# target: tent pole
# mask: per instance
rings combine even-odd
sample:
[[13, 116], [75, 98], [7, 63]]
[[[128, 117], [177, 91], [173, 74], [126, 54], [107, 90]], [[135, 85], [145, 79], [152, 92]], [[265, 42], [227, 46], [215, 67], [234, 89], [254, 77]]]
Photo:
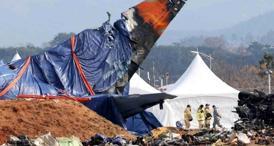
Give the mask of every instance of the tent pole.
[[269, 94], [271, 94], [271, 74], [269, 72], [268, 76], [268, 80], [269, 90]]

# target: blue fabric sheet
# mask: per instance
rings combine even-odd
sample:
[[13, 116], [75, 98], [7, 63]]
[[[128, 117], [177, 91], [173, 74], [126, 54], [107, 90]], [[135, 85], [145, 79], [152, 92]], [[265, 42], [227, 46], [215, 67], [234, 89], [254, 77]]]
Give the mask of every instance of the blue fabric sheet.
[[[112, 26], [107, 22], [97, 29], [88, 29], [81, 32], [76, 36], [76, 43], [75, 52], [79, 60], [86, 78], [91, 86], [93, 87], [95, 93], [104, 93], [114, 85], [127, 71], [130, 63], [132, 50], [131, 44], [123, 20], [119, 20]], [[23, 76], [9, 92], [0, 98], [0, 99], [13, 98], [20, 94], [31, 95], [45, 95], [49, 94], [52, 95], [65, 94], [79, 97], [90, 96], [79, 74], [72, 56], [71, 45], [70, 40], [68, 40], [52, 48], [39, 55], [33, 56], [31, 58], [31, 62]], [[8, 65], [0, 66], [0, 92], [15, 78], [25, 62], [25, 58]]]
[[84, 103], [82, 103], [90, 109], [94, 111], [98, 114], [102, 116], [116, 124], [124, 128], [126, 128], [125, 121], [122, 116], [120, 112], [118, 111], [117, 106], [114, 101], [113, 96], [109, 95], [99, 95], [101, 96], [96, 96], [91, 99], [93, 100]]
[[126, 120], [126, 126], [128, 131], [131, 131], [141, 136], [144, 135], [151, 133], [151, 130], [156, 129], [154, 128], [162, 127], [162, 125], [152, 113], [145, 111], [131, 117]]
[[136, 133], [138, 135], [144, 135], [150, 133], [151, 130], [162, 126], [161, 124], [153, 114], [145, 111], [133, 116], [128, 118], [129, 119], [124, 119], [122, 114], [124, 114], [119, 111], [119, 105], [116, 104], [115, 100], [115, 96], [111, 95], [99, 95], [101, 96], [96, 96], [91, 99], [93, 100], [83, 103], [83, 104], [97, 113], [102, 116], [116, 124], [128, 130], [129, 131]]

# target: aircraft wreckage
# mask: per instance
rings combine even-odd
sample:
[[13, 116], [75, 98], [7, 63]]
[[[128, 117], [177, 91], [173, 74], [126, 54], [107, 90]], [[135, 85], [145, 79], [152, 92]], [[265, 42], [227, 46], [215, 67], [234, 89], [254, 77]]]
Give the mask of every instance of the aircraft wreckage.
[[[124, 96], [128, 85], [128, 82], [144, 60], [157, 40], [184, 5], [186, 0], [146, 0], [122, 13], [122, 17], [112, 25], [107, 20], [102, 26], [97, 29], [87, 29], [75, 35], [72, 35], [70, 39], [38, 55], [32, 56], [4, 65], [0, 67], [0, 99], [33, 98], [66, 98], [83, 102], [89, 107], [113, 122], [122, 126], [124, 124], [117, 119], [117, 115], [113, 120], [112, 114], [105, 114], [100, 111], [102, 106], [107, 104], [106, 100], [114, 101], [117, 104], [111, 106], [116, 109], [112, 111], [109, 104], [108, 107], [109, 111], [119, 113], [122, 120], [142, 111], [147, 108], [160, 103], [165, 99], [175, 97], [164, 94]], [[135, 102], [129, 107], [126, 103]]]

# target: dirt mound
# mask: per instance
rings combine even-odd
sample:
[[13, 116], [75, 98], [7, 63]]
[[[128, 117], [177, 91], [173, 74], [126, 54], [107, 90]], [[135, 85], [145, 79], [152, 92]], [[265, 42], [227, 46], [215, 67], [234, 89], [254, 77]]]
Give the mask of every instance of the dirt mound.
[[103, 134], [111, 137], [117, 135], [121, 135], [128, 139], [135, 138], [129, 134], [119, 126], [115, 125], [106, 119], [100, 116], [94, 112], [90, 110], [81, 104], [73, 101], [63, 100], [34, 100], [30, 101], [20, 100], [14, 100], [10, 101], [0, 101], [0, 144], [6, 142], [8, 135], [27, 135], [32, 138], [34, 138], [37, 136], [42, 135], [48, 132], [57, 137], [71, 136], [73, 135], [80, 138], [81, 140], [85, 140], [93, 136], [97, 133]]

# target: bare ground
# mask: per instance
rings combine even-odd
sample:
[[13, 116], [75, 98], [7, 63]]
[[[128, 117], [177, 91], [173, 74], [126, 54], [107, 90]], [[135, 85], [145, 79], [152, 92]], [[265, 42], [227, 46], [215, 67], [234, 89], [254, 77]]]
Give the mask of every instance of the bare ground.
[[32, 138], [45, 134], [48, 132], [57, 137], [75, 136], [80, 138], [81, 140], [85, 140], [93, 136], [97, 133], [103, 134], [109, 136], [121, 135], [128, 139], [133, 139], [134, 137], [126, 132], [125, 130], [118, 126], [114, 124], [90, 110], [81, 104], [73, 101], [63, 100], [33, 100], [29, 101], [23, 100], [2, 100], [0, 103], [0, 144], [5, 143], [10, 134], [16, 136], [24, 134]]

